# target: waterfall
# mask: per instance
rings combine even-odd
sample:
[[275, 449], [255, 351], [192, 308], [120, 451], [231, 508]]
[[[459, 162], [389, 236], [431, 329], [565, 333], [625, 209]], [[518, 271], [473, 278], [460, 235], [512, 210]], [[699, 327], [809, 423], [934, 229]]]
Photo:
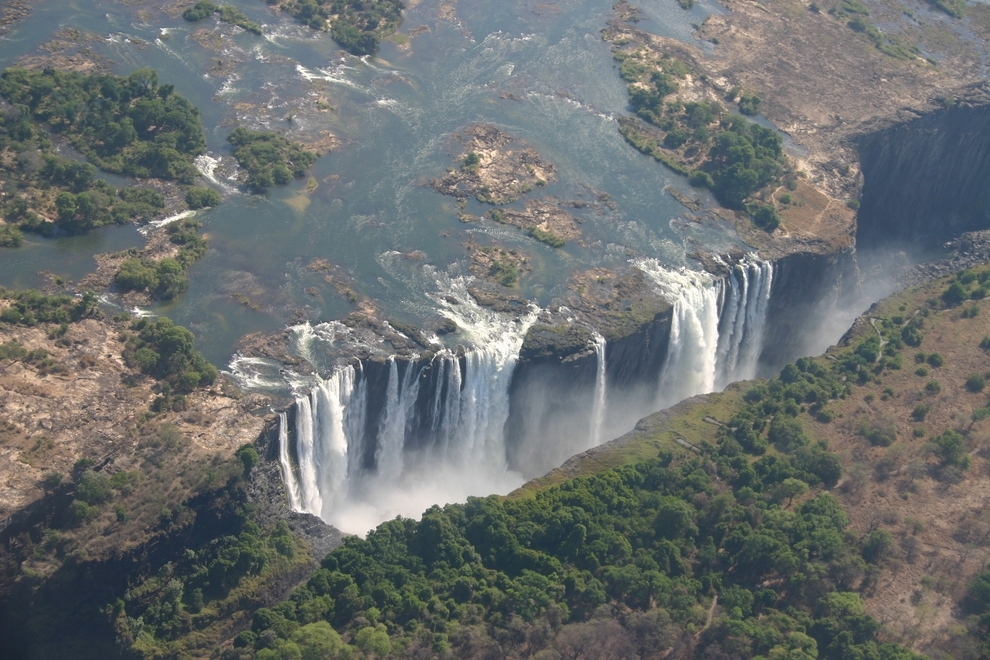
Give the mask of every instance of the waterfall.
[[607, 402], [606, 377], [606, 342], [604, 337], [596, 331], [592, 336], [592, 341], [596, 356], [596, 377], [591, 422], [590, 447], [595, 447], [602, 443], [602, 433]]
[[[443, 349], [428, 360], [414, 356], [403, 360], [391, 355], [383, 360], [339, 368], [326, 379], [318, 378], [307, 394], [296, 396], [295, 452], [297, 469], [292, 471], [288, 447], [283, 463], [290, 503], [295, 509], [315, 514], [349, 531], [362, 531], [398, 514], [417, 515], [436, 500], [436, 491], [452, 483], [459, 498], [520, 485], [521, 477], [508, 471], [504, 430], [509, 411], [509, 386], [524, 337], [539, 311], [532, 307], [515, 319], [478, 306], [467, 293], [465, 280], [451, 280], [437, 300], [443, 314], [454, 321], [476, 348], [464, 350]], [[312, 327], [300, 327], [299, 334], [310, 356], [317, 350]], [[430, 493], [425, 503], [413, 494], [417, 488]], [[383, 374], [374, 381], [385, 386], [368, 387], [373, 372]]]
[[757, 363], [761, 349], [772, 282], [773, 270], [771, 263], [746, 257], [733, 267], [725, 279], [716, 279], [704, 272], [666, 269], [655, 260], [644, 260], [636, 265], [657, 284], [660, 290], [673, 304], [672, 317], [666, 362], [660, 376], [659, 405], [665, 407], [691, 396], [724, 388], [730, 382], [753, 378], [757, 375]]
[[732, 382], [756, 377], [757, 363], [763, 342], [763, 336], [773, 277], [773, 267], [771, 262], [744, 260], [733, 268], [730, 274], [721, 285], [722, 302], [720, 317], [716, 388], [721, 389]]
[[299, 476], [298, 483], [289, 487], [298, 489], [300, 510], [324, 517], [338, 504], [342, 494], [346, 494], [349, 468], [354, 458], [354, 452], [348, 440], [348, 430], [356, 426], [354, 418], [361, 415], [361, 406], [351, 406], [358, 372], [354, 367], [348, 366], [336, 372], [328, 379], [320, 381], [307, 396], [296, 397], [296, 447]]
[[280, 412], [278, 437], [279, 447], [279, 462], [282, 478], [286, 488], [289, 506], [294, 510], [299, 510], [301, 506], [298, 483], [290, 456], [289, 449], [288, 416], [286, 412]]
[[[441, 291], [434, 298], [438, 311], [456, 324], [464, 341], [475, 348], [447, 347], [429, 356], [378, 356], [335, 369], [327, 378], [314, 378], [306, 388], [297, 388], [294, 443], [287, 438], [279, 455], [290, 504], [349, 531], [361, 532], [397, 515], [417, 515], [429, 505], [495, 491], [504, 492], [522, 483], [522, 475], [511, 471], [505, 427], [509, 414], [509, 388], [526, 332], [535, 321], [538, 310], [531, 306], [515, 318], [478, 305], [468, 293], [466, 279], [441, 280]], [[660, 371], [658, 400], [643, 403], [664, 408], [686, 397], [719, 389], [734, 380], [755, 377], [773, 276], [772, 265], [748, 257], [732, 267], [723, 280], [704, 272], [669, 269], [650, 259], [638, 264], [673, 307], [665, 362]], [[588, 430], [545, 427], [540, 434], [513, 436], [513, 441], [530, 443], [527, 450], [512, 449], [512, 465], [529, 472], [557, 449], [570, 453], [600, 444], [608, 430], [609, 407], [624, 401], [609, 401], [607, 346], [603, 335], [593, 332], [590, 344], [595, 352], [595, 376], [589, 412], [585, 392], [575, 401]], [[319, 344], [346, 348], [353, 337], [347, 328], [325, 325], [298, 328], [298, 346], [311, 362], [324, 354]], [[645, 412], [625, 404], [622, 412]], [[551, 391], [533, 396], [554, 396]]]

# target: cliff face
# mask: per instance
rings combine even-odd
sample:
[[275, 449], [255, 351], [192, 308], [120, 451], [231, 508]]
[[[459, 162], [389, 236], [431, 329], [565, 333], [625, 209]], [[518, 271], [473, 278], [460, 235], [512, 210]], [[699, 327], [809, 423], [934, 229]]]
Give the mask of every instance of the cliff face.
[[[590, 342], [590, 333], [581, 345], [566, 344], [562, 349], [543, 350], [550, 342], [541, 341], [539, 350], [523, 349], [512, 376], [509, 415], [506, 425], [506, 434], [509, 465], [525, 474], [546, 472], [573, 454], [574, 447], [569, 439], [586, 437], [595, 423], [595, 391], [598, 373], [599, 356]], [[666, 359], [671, 323], [671, 311], [669, 307], [628, 335], [610, 338], [605, 348], [605, 376], [607, 395], [603, 411], [636, 410], [642, 415], [651, 410], [656, 399], [660, 373]], [[609, 428], [611, 419], [601, 419], [602, 431]]]
[[839, 336], [858, 311], [841, 309], [845, 304], [852, 304], [859, 298], [857, 270], [853, 252], [848, 250], [832, 254], [794, 253], [774, 262], [774, 274], [758, 371], [761, 376], [775, 375], [784, 365], [798, 357], [818, 353], [832, 343], [828, 338]]
[[944, 242], [964, 232], [990, 228], [990, 132], [986, 129], [990, 118], [990, 106], [983, 94], [974, 94], [972, 99], [959, 102], [951, 107], [857, 137], [857, 142], [864, 181], [857, 230], [857, 247], [861, 250], [897, 248], [913, 254], [930, 253]]

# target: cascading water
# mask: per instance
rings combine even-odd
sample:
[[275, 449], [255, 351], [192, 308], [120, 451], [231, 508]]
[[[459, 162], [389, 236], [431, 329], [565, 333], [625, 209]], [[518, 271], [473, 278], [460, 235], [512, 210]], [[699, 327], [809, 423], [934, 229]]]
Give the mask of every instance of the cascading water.
[[728, 277], [720, 283], [721, 296], [718, 351], [716, 356], [717, 374], [715, 386], [720, 390], [732, 382], [753, 378], [757, 373], [757, 364], [763, 345], [763, 337], [773, 278], [773, 265], [766, 261], [744, 260], [733, 267]]
[[[443, 291], [433, 298], [441, 314], [456, 323], [463, 337], [477, 348], [467, 350], [439, 349], [431, 358], [384, 356], [340, 368], [311, 387], [308, 395], [298, 397], [293, 451], [279, 449], [292, 506], [317, 515], [347, 531], [362, 531], [396, 515], [416, 515], [429, 505], [487, 492], [503, 492], [522, 483], [522, 475], [510, 469], [504, 428], [509, 415], [509, 386], [526, 332], [537, 317], [536, 307], [515, 318], [479, 306], [467, 292], [466, 279], [443, 279]], [[731, 267], [728, 277], [719, 280], [704, 272], [668, 269], [651, 259], [638, 264], [673, 306], [667, 353], [659, 378], [659, 396], [652, 409], [669, 406], [684, 398], [724, 387], [731, 381], [755, 377], [773, 276], [770, 263], [748, 258]], [[594, 331], [591, 341], [596, 361], [590, 411], [584, 407], [588, 432], [570, 435], [565, 448], [568, 455], [599, 444], [615, 429], [605, 423], [609, 416], [607, 344], [603, 336]], [[296, 328], [297, 351], [311, 360], [321, 353], [319, 343], [336, 346], [348, 340], [346, 327], [324, 326]], [[536, 446], [517, 453], [513, 464], [525, 472], [551, 449]], [[545, 435], [524, 440], [538, 445], [548, 440]]]
[[747, 258], [732, 267], [726, 279], [716, 279], [704, 272], [667, 269], [653, 259], [637, 263], [638, 267], [654, 280], [660, 290], [674, 304], [666, 362], [660, 378], [658, 407], [665, 407], [690, 396], [723, 388], [732, 382], [756, 377], [772, 282], [773, 268], [771, 263]]
[[591, 433], [589, 447], [595, 447], [602, 443], [602, 432], [604, 424], [607, 403], [606, 360], [606, 339], [599, 333], [595, 331], [592, 335], [592, 341], [596, 355], [596, 379], [595, 383]]
[[284, 411], [279, 413], [279, 428], [278, 432], [279, 450], [279, 462], [283, 481], [285, 485], [290, 508], [298, 511], [301, 507], [298, 480], [293, 471], [293, 466], [289, 456], [288, 414]]
[[[462, 499], [468, 495], [516, 487], [523, 479], [507, 468], [504, 428], [509, 411], [508, 388], [523, 339], [538, 310], [531, 308], [518, 318], [506, 317], [478, 306], [468, 294], [464, 280], [452, 280], [437, 301], [443, 312], [477, 348], [459, 353], [445, 348], [429, 359], [387, 357], [381, 367], [387, 371], [382, 392], [368, 387], [371, 366], [345, 366], [312, 387], [308, 395], [296, 397], [295, 452], [280, 449], [280, 459], [289, 492], [299, 493], [292, 502], [300, 510], [314, 514], [349, 531], [362, 531], [396, 515], [416, 515], [442, 498]], [[320, 341], [321, 332], [300, 326], [301, 351], [314, 355], [313, 342]]]

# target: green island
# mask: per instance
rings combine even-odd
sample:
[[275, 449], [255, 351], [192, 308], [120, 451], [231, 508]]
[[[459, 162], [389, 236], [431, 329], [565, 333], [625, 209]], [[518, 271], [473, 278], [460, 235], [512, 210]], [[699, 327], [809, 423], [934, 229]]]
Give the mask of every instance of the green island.
[[[7, 69], [0, 77], [0, 154], [0, 176], [5, 184], [0, 211], [6, 223], [0, 229], [0, 245], [14, 247], [21, 245], [21, 230], [50, 235], [57, 229], [74, 234], [104, 225], [149, 220], [165, 207], [163, 195], [149, 187], [116, 187], [97, 176], [96, 168], [127, 176], [192, 182], [197, 174], [191, 160], [205, 150], [205, 138], [198, 111], [168, 85], [159, 86], [156, 72], [143, 68], [125, 77], [100, 74], [86, 75], [49, 69], [38, 71]], [[57, 155], [55, 142], [63, 140], [86, 158], [89, 163]]]
[[[731, 209], [746, 209], [757, 225], [768, 231], [775, 230], [781, 221], [774, 206], [753, 199], [756, 194], [781, 181], [789, 173], [780, 135], [772, 129], [763, 127], [727, 110], [719, 101], [707, 100], [683, 102], [676, 95], [689, 72], [688, 66], [680, 60], [656, 54], [648, 49], [636, 47], [615, 51], [614, 57], [620, 64], [620, 75], [628, 83], [630, 105], [638, 117], [620, 119], [620, 131], [628, 143], [682, 175], [688, 176], [692, 185], [710, 189], [721, 204]], [[740, 113], [756, 114], [759, 98], [735, 89], [729, 96], [738, 100]]]
[[17, 120], [21, 126], [32, 128], [32, 122], [65, 139], [93, 165], [108, 172], [139, 178], [158, 178], [191, 184], [197, 175], [192, 159], [205, 152], [205, 137], [198, 110], [187, 100], [176, 93], [172, 85], [159, 85], [158, 72], [143, 67], [125, 77], [102, 74], [89, 75], [52, 69], [41, 70], [7, 69], [0, 78], [0, 97], [20, 111]]
[[227, 5], [218, 6], [209, 0], [200, 0], [195, 5], [184, 11], [182, 15], [184, 19], [190, 22], [196, 22], [218, 13], [219, 20], [234, 25], [254, 34], [261, 35], [263, 29], [255, 22], [250, 20], [237, 8]]
[[118, 289], [122, 291], [146, 292], [158, 299], [167, 300], [174, 298], [185, 291], [188, 287], [189, 281], [186, 273], [189, 267], [206, 253], [207, 243], [197, 232], [203, 225], [192, 217], [168, 224], [166, 231], [170, 242], [179, 248], [175, 257], [165, 257], [157, 260], [140, 256], [136, 250], [122, 262], [114, 280]]
[[309, 167], [317, 160], [317, 154], [307, 150], [299, 143], [290, 141], [276, 133], [237, 128], [227, 138], [234, 147], [234, 156], [239, 166], [247, 171], [248, 175], [245, 183], [252, 192], [263, 193], [271, 186], [288, 184], [294, 178], [301, 178], [305, 176]]
[[374, 55], [378, 50], [380, 41], [394, 33], [402, 22], [401, 11], [406, 7], [401, 0], [377, 0], [370, 2], [359, 0], [266, 0], [269, 4], [278, 5], [300, 22], [316, 29], [327, 29], [328, 22], [332, 37], [342, 48], [357, 56]]

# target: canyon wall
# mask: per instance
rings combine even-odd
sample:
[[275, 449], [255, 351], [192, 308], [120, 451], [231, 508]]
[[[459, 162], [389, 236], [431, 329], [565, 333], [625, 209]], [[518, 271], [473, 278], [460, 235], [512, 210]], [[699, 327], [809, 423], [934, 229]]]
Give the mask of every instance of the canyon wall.
[[860, 155], [863, 184], [857, 231], [857, 247], [858, 251], [899, 249], [919, 255], [930, 254], [944, 242], [966, 232], [990, 227], [990, 124], [990, 101], [981, 87], [966, 91], [962, 99], [946, 102], [948, 107], [905, 121], [869, 128], [854, 139]]

